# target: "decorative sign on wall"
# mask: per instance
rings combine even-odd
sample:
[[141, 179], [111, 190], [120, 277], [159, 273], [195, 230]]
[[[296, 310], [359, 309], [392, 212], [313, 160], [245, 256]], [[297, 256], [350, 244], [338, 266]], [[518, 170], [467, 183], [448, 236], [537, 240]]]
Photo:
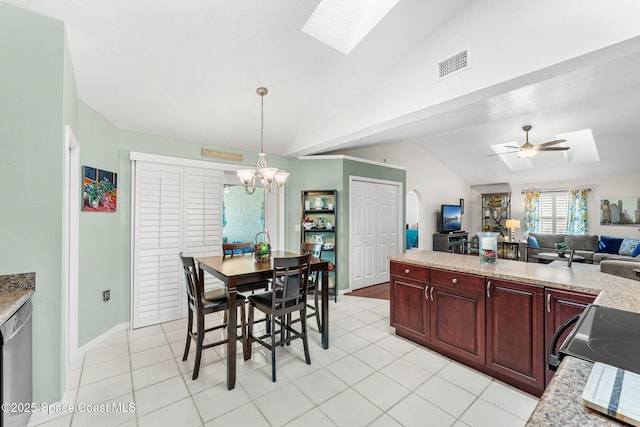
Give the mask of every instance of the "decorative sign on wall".
[[640, 196], [625, 196], [615, 197], [604, 197], [601, 199], [600, 218], [600, 225], [627, 225], [636, 226], [640, 225]]
[[206, 157], [224, 160], [238, 162], [243, 162], [243, 155], [238, 153], [227, 152], [215, 150], [204, 148], [201, 149], [201, 156]]
[[116, 212], [117, 192], [117, 173], [83, 165], [83, 198], [82, 211]]

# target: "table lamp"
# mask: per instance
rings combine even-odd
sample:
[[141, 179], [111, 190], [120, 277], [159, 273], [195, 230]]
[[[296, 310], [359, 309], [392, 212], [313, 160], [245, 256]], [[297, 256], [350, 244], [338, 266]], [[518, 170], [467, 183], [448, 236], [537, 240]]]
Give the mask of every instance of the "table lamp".
[[510, 240], [511, 242], [515, 242], [515, 229], [521, 228], [520, 227], [520, 221], [515, 219], [507, 219], [505, 222], [505, 227], [511, 230], [510, 235]]

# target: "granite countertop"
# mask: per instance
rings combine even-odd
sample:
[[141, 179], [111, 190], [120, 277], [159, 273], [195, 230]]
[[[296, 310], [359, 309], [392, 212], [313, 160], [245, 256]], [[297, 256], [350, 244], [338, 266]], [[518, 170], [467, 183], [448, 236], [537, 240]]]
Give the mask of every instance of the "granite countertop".
[[[429, 251], [412, 251], [405, 254], [391, 256], [389, 260], [422, 266], [479, 275], [492, 278], [528, 283], [598, 295], [594, 303], [600, 305], [640, 313], [640, 282], [584, 268], [557, 267], [541, 264], [499, 259], [496, 264], [481, 264], [477, 256], [463, 255]], [[581, 395], [593, 367], [593, 363], [572, 357], [565, 357], [541, 398], [526, 426], [605, 426], [624, 425], [615, 420], [583, 406]]]
[[35, 290], [35, 273], [26, 273], [22, 274], [0, 275], [0, 325], [10, 318], [24, 303], [30, 299]]

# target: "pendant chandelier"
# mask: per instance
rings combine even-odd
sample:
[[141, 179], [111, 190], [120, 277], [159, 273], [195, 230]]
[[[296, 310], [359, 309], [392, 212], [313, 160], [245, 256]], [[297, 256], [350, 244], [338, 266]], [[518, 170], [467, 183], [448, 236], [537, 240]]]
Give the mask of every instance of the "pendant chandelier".
[[264, 97], [269, 91], [263, 87], [259, 87], [256, 91], [261, 98], [261, 116], [260, 139], [260, 147], [259, 158], [257, 164], [256, 169], [243, 169], [237, 170], [237, 174], [243, 185], [247, 194], [253, 194], [256, 189], [256, 183], [258, 180], [262, 183], [265, 193], [272, 191], [271, 184], [275, 181], [273, 192], [275, 194], [280, 194], [281, 189], [285, 182], [289, 174], [276, 168], [271, 168], [267, 166], [263, 145], [264, 115], [264, 110], [263, 103]]

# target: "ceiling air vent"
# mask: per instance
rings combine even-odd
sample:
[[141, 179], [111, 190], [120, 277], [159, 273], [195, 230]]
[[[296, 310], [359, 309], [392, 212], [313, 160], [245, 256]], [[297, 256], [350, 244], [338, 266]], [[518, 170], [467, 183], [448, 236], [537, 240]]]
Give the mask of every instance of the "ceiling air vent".
[[456, 54], [449, 58], [444, 60], [439, 63], [439, 78], [441, 79], [451, 75], [452, 74], [462, 71], [468, 68], [468, 52], [469, 51], [465, 50], [461, 52]]

